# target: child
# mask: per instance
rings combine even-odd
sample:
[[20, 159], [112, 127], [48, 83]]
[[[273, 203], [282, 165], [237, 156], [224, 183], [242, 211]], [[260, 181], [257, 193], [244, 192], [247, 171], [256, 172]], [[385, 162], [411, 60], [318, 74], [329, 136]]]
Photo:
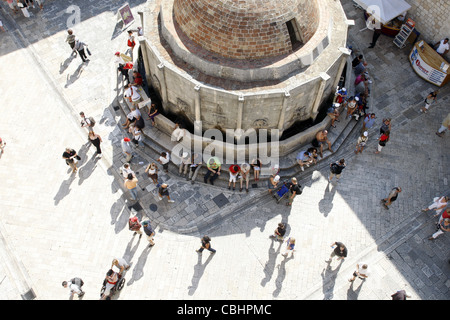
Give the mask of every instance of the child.
[[285, 253], [281, 254], [285, 257], [287, 257], [288, 253], [291, 252], [291, 257], [293, 254], [293, 253], [295, 245], [295, 239], [292, 237], [290, 237], [286, 242], [287, 245], [286, 246], [284, 250]]

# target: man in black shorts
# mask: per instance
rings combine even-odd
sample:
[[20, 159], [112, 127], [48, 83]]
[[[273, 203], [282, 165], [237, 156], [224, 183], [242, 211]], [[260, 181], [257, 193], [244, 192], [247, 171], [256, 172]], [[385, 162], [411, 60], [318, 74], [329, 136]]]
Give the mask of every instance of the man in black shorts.
[[296, 195], [298, 195], [302, 193], [300, 184], [298, 186], [297, 180], [294, 176], [292, 179], [291, 177], [291, 182], [289, 185], [289, 194], [288, 203], [286, 203], [287, 206], [291, 206], [294, 199]]
[[387, 198], [381, 200], [382, 204], [385, 209], [389, 209], [388, 206], [390, 205], [397, 199], [398, 195], [402, 190], [400, 187], [394, 187], [389, 194]]

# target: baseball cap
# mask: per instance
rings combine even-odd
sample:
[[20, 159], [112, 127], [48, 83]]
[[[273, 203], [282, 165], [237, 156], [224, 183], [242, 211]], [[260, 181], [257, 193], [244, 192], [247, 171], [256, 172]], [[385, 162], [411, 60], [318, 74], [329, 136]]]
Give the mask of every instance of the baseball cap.
[[129, 142], [131, 140], [127, 137], [123, 139], [125, 140], [123, 141]]

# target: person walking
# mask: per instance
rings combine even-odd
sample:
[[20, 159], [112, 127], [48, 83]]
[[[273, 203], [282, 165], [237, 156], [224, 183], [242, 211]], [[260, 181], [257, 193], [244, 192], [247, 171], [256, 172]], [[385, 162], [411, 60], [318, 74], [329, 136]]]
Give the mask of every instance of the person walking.
[[127, 137], [125, 137], [121, 142], [121, 146], [123, 154], [126, 155], [126, 162], [129, 163], [133, 156], [132, 151], [132, 149], [130, 143], [130, 139]]
[[168, 169], [170, 160], [170, 154], [167, 152], [162, 152], [157, 160], [161, 165], [162, 163], [163, 170], [167, 173], [168, 173]]
[[353, 277], [349, 279], [349, 282], [353, 282], [356, 278], [357, 277], [364, 280], [364, 279], [368, 278], [368, 265], [365, 263], [364, 263], [361, 262], [356, 265], [356, 269], [353, 274]]
[[379, 133], [381, 135], [387, 132], [390, 132], [391, 130], [391, 119], [389, 118], [384, 118], [382, 122], [382, 124], [380, 128]]
[[449, 128], [450, 130], [450, 113], [448, 113], [446, 117], [443, 121], [441, 125], [441, 126], [436, 133], [437, 136], [442, 137]]
[[89, 131], [89, 138], [92, 143], [96, 148], [96, 155], [100, 158], [102, 157], [102, 153], [100, 145], [102, 141], [101, 137], [93, 131]]
[[354, 152], [355, 154], [362, 153], [362, 151], [363, 151], [368, 139], [368, 132], [366, 131], [364, 131], [358, 138], [356, 146]]
[[435, 197], [432, 204], [426, 208], [422, 209], [422, 212], [427, 212], [431, 210], [435, 210], [436, 212], [434, 216], [437, 216], [441, 214], [441, 213], [446, 207], [448, 203], [449, 197], [447, 196], [444, 196], [440, 197]]
[[152, 180], [155, 185], [158, 185], [158, 169], [157, 165], [153, 162], [149, 164], [145, 170], [145, 171]]
[[158, 196], [159, 200], [162, 200], [165, 195], [168, 199], [169, 204], [170, 203], [174, 203], [175, 201], [171, 199], [169, 194], [168, 185], [164, 183], [162, 184], [161, 184], [158, 190]]
[[331, 248], [335, 249], [332, 252], [328, 260], [325, 261], [327, 262], [331, 262], [333, 258], [333, 257], [338, 256], [337, 261], [345, 259], [347, 256], [348, 251], [345, 245], [341, 242], [335, 241], [331, 246]]
[[141, 225], [137, 216], [136, 216], [129, 218], [129, 230], [134, 232], [133, 235], [139, 234], [139, 237], [140, 239], [143, 233], [141, 230], [142, 225]]
[[80, 126], [88, 129], [88, 131], [93, 131], [93, 128], [95, 124], [95, 121], [91, 121], [93, 120], [93, 118], [85, 116], [84, 112], [80, 112], [81, 121], [80, 124], [82, 125]]
[[386, 131], [385, 133], [381, 134], [381, 135], [378, 139], [378, 144], [377, 151], [375, 151], [375, 154], [377, 154], [381, 152], [384, 147], [385, 147], [387, 142], [389, 141], [390, 137], [390, 131]]
[[138, 180], [133, 174], [129, 173], [126, 180], [125, 179], [124, 185], [129, 191], [132, 199], [133, 201], [137, 201], [138, 194], [137, 193], [137, 186]]
[[74, 53], [76, 57], [77, 53], [78, 52], [74, 51], [74, 50], [76, 38], [75, 34], [74, 34], [72, 29], [68, 29], [67, 31], [68, 35], [65, 41], [68, 43], [72, 51], [72, 56]]
[[286, 206], [291, 206], [293, 201], [296, 196], [302, 194], [301, 187], [298, 183], [296, 178], [294, 177], [292, 177], [289, 186], [289, 194], [288, 201], [286, 204]]
[[79, 299], [80, 298], [86, 293], [82, 290], [82, 286], [85, 284], [81, 278], [75, 277], [68, 281], [63, 281], [61, 285], [65, 288], [69, 288], [70, 292], [69, 299], [73, 300], [74, 295], [77, 294]]
[[216, 250], [211, 247], [211, 239], [209, 236], [205, 235], [201, 240], [201, 247], [195, 252], [202, 253], [204, 249], [206, 249], [212, 253], [212, 254], [216, 253]]
[[0, 139], [0, 158], [1, 160], [3, 153], [4, 155], [4, 150], [6, 146], [6, 142], [4, 142], [4, 139], [3, 141], [1, 137]]
[[86, 46], [87, 48], [87, 44], [79, 40], [75, 40], [75, 44], [73, 48], [74, 53], [75, 52], [78, 52], [79, 55], [82, 60], [83, 63], [87, 61], [91, 61], [86, 57], [85, 48]]
[[77, 171], [77, 167], [76, 164], [80, 157], [77, 154], [75, 150], [70, 148], [66, 148], [65, 151], [62, 156], [65, 160], [67, 165], [69, 165], [72, 169], [72, 173], [76, 172]]
[[284, 249], [284, 254], [283, 252], [282, 256], [287, 257], [290, 252], [292, 257], [293, 255], [293, 254], [295, 246], [295, 238], [291, 237], [286, 241], [286, 245]]
[[390, 192], [387, 198], [382, 199], [381, 202], [383, 206], [385, 209], [389, 209], [389, 207], [388, 206], [392, 204], [392, 202], [396, 201], [397, 198], [399, 193], [403, 191], [402, 190], [400, 187], [394, 187]]
[[5, 0], [8, 4], [10, 8], [13, 12], [14, 14], [18, 13], [17, 4], [16, 0]]
[[429, 93], [427, 97], [426, 97], [424, 101], [425, 105], [420, 109], [420, 112], [425, 113], [427, 113], [429, 108], [430, 107], [432, 103], [436, 102], [437, 98], [437, 93], [438, 95], [439, 90], [435, 90], [435, 91]]
[[155, 232], [150, 223], [151, 222], [147, 220], [142, 223], [144, 231], [150, 244], [149, 243], [149, 247], [151, 247], [155, 245], [154, 238]]
[[407, 294], [405, 290], [398, 290], [398, 291], [391, 295], [392, 300], [407, 300], [407, 298], [411, 298], [411, 296]]
[[443, 219], [437, 226], [437, 231], [432, 235], [427, 239], [429, 240], [435, 240], [437, 237], [445, 232], [449, 232], [450, 230], [450, 218], [445, 218], [447, 219]]
[[336, 177], [336, 181], [339, 181], [340, 178], [343, 170], [344, 170], [346, 166], [345, 161], [344, 159], [340, 159], [339, 161], [334, 162], [330, 164], [330, 174], [328, 180], [330, 183], [334, 177]]

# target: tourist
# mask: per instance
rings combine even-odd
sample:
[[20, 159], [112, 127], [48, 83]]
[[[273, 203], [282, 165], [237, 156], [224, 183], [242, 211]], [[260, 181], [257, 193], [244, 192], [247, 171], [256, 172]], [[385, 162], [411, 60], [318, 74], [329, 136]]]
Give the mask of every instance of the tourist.
[[251, 163], [250, 164], [253, 169], [254, 174], [255, 178], [254, 177], [255, 181], [259, 181], [259, 179], [261, 168], [261, 163], [259, 159], [253, 159]]
[[437, 98], [437, 93], [438, 95], [439, 90], [435, 90], [435, 91], [429, 93], [427, 97], [426, 97], [424, 101], [425, 105], [420, 109], [420, 112], [427, 113], [429, 108], [430, 107], [432, 103], [436, 102]]
[[442, 40], [434, 45], [435, 49], [436, 47], [436, 52], [442, 56], [448, 53], [450, 48], [449, 42], [449, 38], [446, 38]]
[[248, 194], [249, 190], [249, 186], [250, 166], [248, 163], [244, 163], [239, 167], [241, 167], [240, 176], [240, 191], [244, 190], [243, 189], [243, 182], [245, 179], [246, 191]]
[[330, 174], [328, 180], [330, 183], [334, 177], [336, 177], [336, 181], [339, 181], [340, 178], [343, 170], [344, 170], [346, 166], [345, 161], [344, 159], [340, 159], [339, 161], [334, 162], [330, 164]]
[[436, 133], [437, 136], [442, 137], [449, 128], [450, 130], [450, 113], [448, 113], [446, 117], [443, 121], [440, 127]]
[[153, 162], [149, 164], [145, 170], [145, 171], [152, 180], [155, 185], [159, 184], [158, 183], [158, 169], [157, 165]]
[[138, 217], [136, 216], [129, 218], [129, 230], [134, 232], [133, 235], [134, 236], [137, 234], [139, 234], [139, 238], [141, 238], [142, 234], [141, 228], [142, 226], [139, 221]]
[[137, 109], [138, 109], [138, 104], [142, 99], [141, 95], [139, 94], [138, 89], [136, 86], [129, 84], [128, 83], [125, 87], [124, 97], [127, 98], [130, 103]]
[[307, 151], [306, 150], [299, 152], [296, 157], [297, 162], [300, 166], [302, 171], [304, 171], [304, 168], [305, 164], [308, 168], [313, 162], [313, 159], [311, 154]]
[[170, 160], [170, 154], [167, 152], [162, 152], [157, 160], [161, 165], [162, 163], [163, 170], [167, 173], [168, 173], [168, 169]]
[[100, 145], [102, 141], [101, 137], [93, 131], [89, 131], [89, 136], [88, 134], [89, 139], [91, 142], [96, 148], [96, 155], [100, 158], [102, 157], [102, 153]]
[[119, 275], [122, 275], [124, 271], [127, 271], [130, 267], [130, 265], [125, 259], [121, 258], [114, 258], [112, 261], [111, 270], [114, 266], [119, 269]]
[[215, 180], [218, 178], [221, 172], [221, 164], [220, 160], [216, 157], [212, 157], [208, 159], [207, 164], [207, 172], [204, 177], [204, 183], [207, 183], [208, 178], [210, 183], [212, 185], [213, 185]]
[[210, 242], [211, 242], [211, 238], [209, 236], [205, 235], [201, 240], [201, 247], [197, 250], [195, 251], [198, 253], [202, 253], [204, 249], [205, 249], [209, 250], [212, 254], [216, 253], [216, 250], [212, 248]]
[[168, 186], [166, 183], [162, 183], [164, 184], [161, 184], [158, 190], [158, 196], [159, 200], [162, 200], [164, 196], [167, 197], [169, 203], [171, 203], [176, 202], [170, 198], [170, 196]]
[[125, 188], [129, 190], [132, 200], [136, 201], [138, 197], [137, 188], [138, 179], [133, 175], [134, 174], [129, 173], [124, 183]]
[[359, 101], [359, 97], [352, 97], [354, 96], [350, 97], [348, 102], [347, 105], [347, 112], [346, 116], [350, 119], [354, 112], [356, 111], [358, 102]]
[[361, 54], [357, 56], [352, 60], [352, 68], [355, 68], [359, 63], [364, 62], [363, 57], [363, 55]]
[[269, 177], [268, 182], [268, 190], [269, 194], [272, 194], [273, 190], [275, 190], [277, 188], [279, 180], [280, 180], [280, 176], [275, 174], [271, 174]]
[[331, 262], [333, 258], [333, 257], [337, 256], [338, 257], [337, 260], [342, 260], [347, 257], [348, 251], [345, 245], [341, 242], [335, 241], [331, 246], [333, 249], [329, 258], [326, 262]]
[[171, 141], [179, 141], [184, 137], [185, 133], [185, 132], [181, 124], [182, 123], [176, 122], [174, 128], [174, 129], [171, 136]]
[[131, 111], [127, 114], [125, 123], [122, 124], [122, 125], [124, 129], [128, 129], [130, 125], [135, 124], [137, 120], [141, 118], [141, 114], [139, 110], [139, 109], [134, 106], [132, 106], [131, 109]]
[[438, 222], [437, 229], [438, 229], [433, 235], [428, 238], [430, 240], [435, 240], [437, 237], [445, 232], [449, 232], [450, 230], [450, 218], [445, 218], [447, 219], [443, 219], [439, 224]]
[[85, 48], [86, 46], [87, 48], [87, 44], [79, 40], [75, 40], [75, 44], [73, 48], [73, 52], [78, 52], [79, 55], [82, 60], [83, 63], [89, 61], [91, 61], [86, 57]]
[[121, 142], [121, 146], [123, 154], [127, 155], [126, 156], [126, 162], [130, 162], [133, 156], [131, 147], [130, 143], [130, 139], [127, 137], [125, 137]]
[[124, 179], [127, 179], [128, 175], [131, 174], [134, 176], [136, 176], [134, 172], [131, 168], [129, 163], [125, 163], [119, 170]]
[[366, 131], [364, 131], [358, 138], [355, 150], [354, 152], [355, 154], [362, 153], [362, 151], [363, 151], [368, 139], [368, 132]]
[[150, 244], [149, 243], [149, 247], [151, 247], [155, 245], [154, 238], [155, 232], [150, 223], [151, 222], [147, 220], [142, 223], [144, 231]]
[[136, 148], [145, 146], [144, 145], [143, 142], [144, 139], [142, 130], [140, 126], [136, 125], [132, 126], [130, 126], [130, 133], [132, 133], [133, 137], [132, 141], [135, 145]]
[[433, 199], [433, 203], [431, 205], [424, 209], [422, 209], [422, 212], [427, 212], [431, 210], [433, 210], [436, 212], [434, 216], [436, 216], [440, 215], [443, 210], [445, 209], [448, 204], [449, 197], [447, 196], [444, 196], [440, 197], [436, 197]]
[[339, 123], [338, 117], [339, 119], [340, 114], [337, 108], [338, 107], [331, 107], [327, 110], [327, 114], [331, 119], [331, 126], [335, 128], [336, 127], [335, 122], [338, 121]]
[[143, 79], [141, 75], [138, 71], [134, 70], [132, 74], [133, 74], [133, 82], [131, 84], [132, 86], [141, 87], [142, 87], [143, 83]]
[[202, 166], [202, 157], [201, 153], [194, 153], [192, 156], [192, 163], [190, 166], [189, 176], [187, 179], [187, 180], [191, 180], [191, 182], [193, 185], [199, 172]]
[[69, 288], [70, 292], [69, 299], [72, 300], [73, 300], [74, 295], [77, 294], [79, 299], [80, 298], [86, 293], [83, 290], [82, 292], [82, 287], [84, 284], [83, 280], [80, 278], [76, 277], [74, 278], [73, 278], [69, 281], [64, 281], [62, 282], [62, 286], [65, 288]]
[[274, 231], [274, 234], [269, 237], [274, 238], [278, 241], [283, 241], [285, 233], [286, 233], [286, 228], [285, 224], [280, 222], [277, 227]]
[[291, 237], [286, 241], [286, 247], [284, 249], [284, 254], [283, 252], [282, 256], [287, 257], [288, 254], [291, 253], [291, 256], [293, 256], [293, 254], [295, 246], [295, 238]]
[[69, 165], [72, 169], [72, 173], [76, 172], [77, 171], [77, 167], [76, 165], [79, 157], [74, 149], [68, 148], [66, 148], [65, 151], [62, 156], [65, 160], [67, 165]]
[[384, 134], [384, 133], [392, 131], [391, 130], [391, 119], [389, 118], [384, 118], [383, 121], [379, 131], [380, 135]]
[[307, 151], [310, 155], [313, 162], [313, 164], [317, 164], [318, 153], [317, 148], [313, 147], [311, 147], [307, 149]]
[[402, 190], [400, 187], [394, 187], [390, 192], [387, 198], [381, 200], [382, 204], [385, 209], [389, 209], [389, 207], [388, 206], [392, 204], [392, 202], [396, 201], [397, 198], [399, 193], [403, 191]]
[[151, 105], [149, 109], [147, 115], [148, 113], [148, 118], [146, 119], [151, 120], [152, 127], [156, 125], [154, 118], [158, 115], [158, 110], [155, 105], [156, 104], [151, 104]]
[[93, 128], [95, 124], [95, 121], [94, 123], [92, 122], [90, 117], [86, 117], [84, 113], [85, 112], [80, 112], [81, 120], [82, 118], [80, 125], [81, 123], [81, 127], [84, 127], [88, 129], [90, 133], [92, 130], [93, 132]]
[[323, 144], [327, 142], [328, 148], [332, 153], [334, 152], [331, 148], [331, 143], [328, 138], [328, 131], [326, 130], [322, 130], [318, 132], [312, 142], [312, 145], [317, 148], [320, 148], [320, 157], [323, 158]]
[[365, 279], [368, 277], [368, 265], [365, 263], [364, 263], [361, 262], [356, 265], [356, 269], [353, 274], [353, 277], [349, 279], [349, 282], [353, 282], [356, 278], [357, 277], [364, 280]]
[[365, 72], [366, 70], [367, 64], [368, 63], [364, 61], [360, 61], [356, 66], [357, 67], [353, 68], [355, 76], [357, 76]]
[[4, 154], [4, 150], [6, 146], [6, 142], [0, 138], [0, 160], [3, 154]]
[[133, 31], [129, 30], [128, 32], [128, 36], [127, 45], [129, 49], [127, 50], [130, 52], [131, 56], [133, 55], [133, 51], [136, 44], [135, 39], [133, 35]]
[[300, 195], [302, 193], [301, 188], [301, 187], [298, 183], [296, 178], [294, 177], [292, 177], [289, 186], [289, 194], [288, 201], [286, 204], [286, 206], [291, 206], [293, 201], [296, 196], [296, 195]]
[[186, 176], [190, 167], [191, 163], [191, 157], [189, 153], [187, 152], [183, 152], [179, 166], [179, 173], [182, 177], [184, 175]]
[[14, 14], [18, 13], [17, 3], [16, 0], [6, 0], [10, 8], [13, 12]]
[[235, 190], [235, 186], [237, 178], [240, 172], [240, 168], [238, 165], [234, 164], [229, 167], [229, 179], [228, 188], [230, 191], [231, 185], [232, 182], [233, 184], [233, 191]]
[[378, 144], [378, 148], [377, 151], [375, 151], [376, 154], [380, 153], [383, 147], [385, 147], [387, 142], [389, 141], [390, 135], [390, 131], [386, 131], [385, 133], [381, 134], [381, 136], [377, 139], [379, 140]]

